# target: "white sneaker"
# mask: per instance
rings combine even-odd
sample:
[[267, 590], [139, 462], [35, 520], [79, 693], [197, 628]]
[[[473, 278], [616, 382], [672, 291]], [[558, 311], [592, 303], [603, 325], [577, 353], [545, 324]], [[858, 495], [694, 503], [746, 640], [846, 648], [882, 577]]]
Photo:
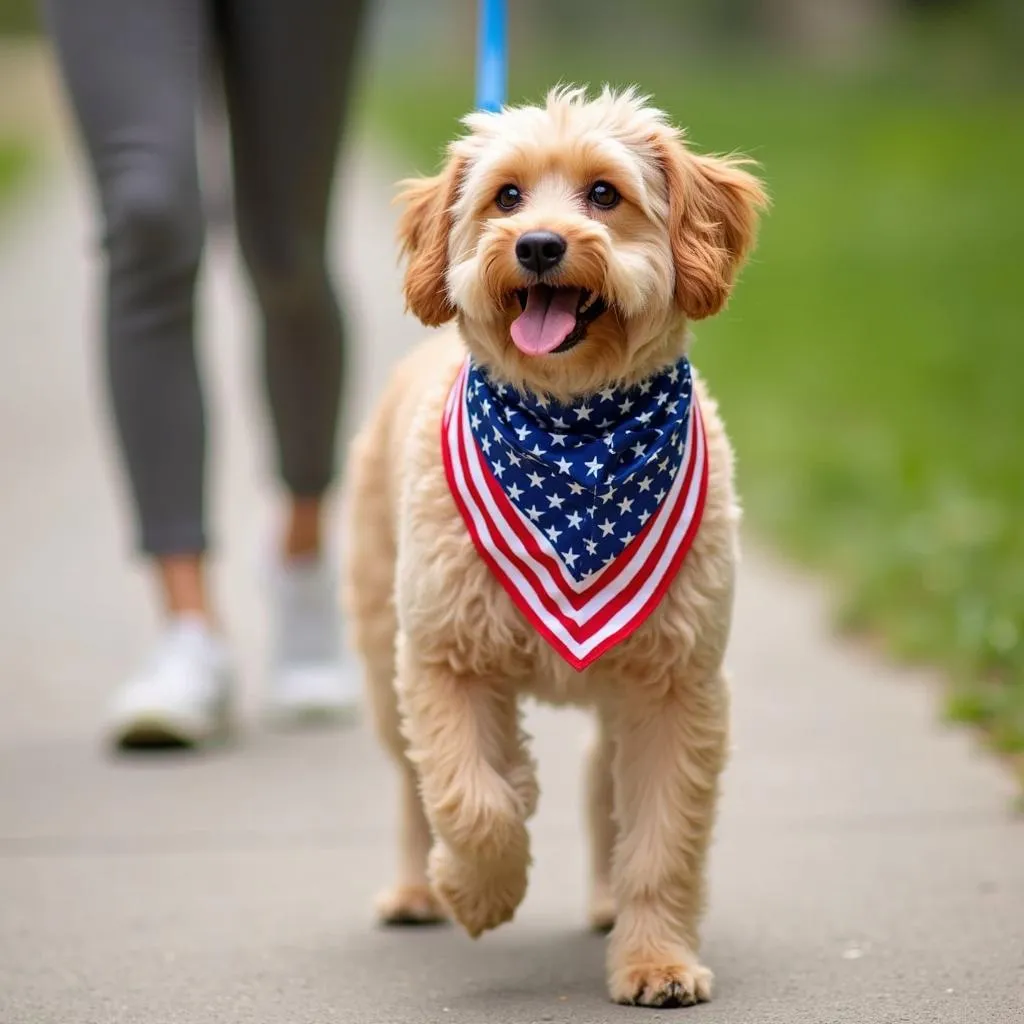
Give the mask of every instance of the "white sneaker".
[[226, 648], [201, 618], [183, 616], [171, 621], [146, 667], [123, 687], [112, 703], [108, 728], [111, 741], [121, 749], [183, 747], [198, 747], [223, 737], [229, 728], [232, 675]]
[[277, 721], [291, 724], [352, 718], [358, 713], [360, 690], [358, 674], [354, 663], [344, 650], [336, 578], [325, 558], [318, 557], [279, 563], [276, 568], [272, 584], [274, 648], [267, 708]]

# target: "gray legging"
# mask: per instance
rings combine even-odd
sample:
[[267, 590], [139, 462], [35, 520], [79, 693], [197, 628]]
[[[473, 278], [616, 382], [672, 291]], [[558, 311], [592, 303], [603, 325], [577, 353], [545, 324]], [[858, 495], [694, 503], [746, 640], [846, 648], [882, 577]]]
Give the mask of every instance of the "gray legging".
[[360, 0], [44, 0], [46, 18], [99, 192], [107, 260], [106, 331], [109, 384], [115, 420], [136, 506], [142, 550], [155, 556], [205, 550], [205, 417], [194, 343], [194, 295], [204, 236], [196, 141], [197, 111], [208, 79], [206, 61], [215, 54], [222, 72], [232, 137], [237, 233], [262, 314], [265, 377], [283, 482], [295, 497], [320, 497], [335, 477], [335, 438], [343, 370], [343, 324], [325, 263], [326, 218], [364, 5]]

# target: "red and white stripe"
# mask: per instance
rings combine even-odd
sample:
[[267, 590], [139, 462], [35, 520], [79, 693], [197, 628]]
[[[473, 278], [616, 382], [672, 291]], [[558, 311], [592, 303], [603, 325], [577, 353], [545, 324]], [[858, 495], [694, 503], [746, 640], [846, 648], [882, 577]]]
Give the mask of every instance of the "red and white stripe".
[[451, 389], [442, 421], [442, 453], [449, 486], [477, 550], [523, 614], [574, 669], [582, 670], [634, 631], [648, 617], [666, 591], [690, 547], [701, 519], [707, 491], [708, 467], [705, 432], [695, 395], [692, 402], [682, 466], [658, 511], [612, 563], [580, 581], [572, 577], [546, 537], [507, 497], [481, 454], [470, 429], [466, 397], [468, 360]]

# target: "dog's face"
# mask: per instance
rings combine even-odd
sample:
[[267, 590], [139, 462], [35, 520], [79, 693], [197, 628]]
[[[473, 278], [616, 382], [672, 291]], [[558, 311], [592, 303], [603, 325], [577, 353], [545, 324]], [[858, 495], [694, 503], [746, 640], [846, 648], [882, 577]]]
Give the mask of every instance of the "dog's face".
[[679, 356], [685, 347], [685, 320], [711, 316], [725, 305], [737, 271], [753, 244], [758, 209], [767, 202], [758, 182], [738, 161], [693, 155], [663, 116], [630, 91], [618, 94], [607, 90], [591, 101], [579, 90], [558, 89], [549, 94], [545, 106], [512, 108], [498, 114], [472, 113], [464, 121], [470, 132], [449, 146], [447, 164], [438, 176], [406, 181], [399, 235], [408, 259], [404, 290], [408, 307], [425, 325], [437, 326], [457, 316], [463, 336], [476, 358], [506, 382], [563, 397], [596, 390], [614, 381], [630, 381]]

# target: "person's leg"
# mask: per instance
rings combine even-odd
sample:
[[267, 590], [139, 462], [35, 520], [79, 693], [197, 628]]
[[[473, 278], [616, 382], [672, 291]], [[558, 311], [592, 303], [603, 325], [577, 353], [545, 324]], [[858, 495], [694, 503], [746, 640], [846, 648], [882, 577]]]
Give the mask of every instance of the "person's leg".
[[141, 5], [133, 0], [46, 0], [45, 15], [92, 171], [101, 208], [106, 265], [105, 322], [109, 398], [134, 506], [140, 549], [154, 561], [169, 622], [168, 635], [151, 667], [121, 695], [114, 717], [119, 740], [158, 740], [158, 712], [170, 702], [184, 732], [176, 738], [186, 741], [203, 739], [223, 710], [223, 655], [209, 631], [210, 609], [203, 575], [205, 426], [203, 404], [193, 345], [194, 292], [204, 238], [196, 157], [195, 116], [204, 26], [202, 0], [162, 0]]
[[278, 470], [288, 495], [288, 517], [281, 543], [277, 604], [277, 697], [293, 711], [337, 710], [352, 703], [357, 689], [339, 673], [340, 646], [333, 575], [323, 559], [324, 499], [335, 477], [336, 436], [344, 365], [344, 323], [330, 280], [325, 250], [331, 185], [346, 118], [364, 7], [362, 0], [298, 0], [285, 6], [276, 0], [223, 0], [218, 4], [219, 32], [234, 153], [236, 213], [240, 245], [252, 279], [263, 320], [263, 352], [266, 386], [277, 443]]

